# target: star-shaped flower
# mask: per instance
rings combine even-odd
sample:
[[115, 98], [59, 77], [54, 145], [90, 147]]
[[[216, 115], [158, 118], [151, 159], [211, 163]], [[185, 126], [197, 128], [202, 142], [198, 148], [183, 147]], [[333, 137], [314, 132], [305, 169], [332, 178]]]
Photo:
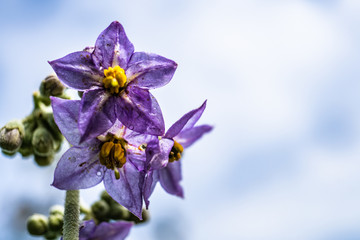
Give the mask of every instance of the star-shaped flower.
[[204, 134], [212, 130], [212, 126], [206, 125], [194, 126], [201, 116], [205, 109], [206, 105], [206, 100], [200, 107], [189, 112], [182, 117], [170, 127], [164, 136], [160, 139], [155, 139], [148, 143], [146, 150], [147, 165], [146, 166], [147, 172], [145, 178], [145, 182], [143, 192], [144, 198], [147, 208], [149, 204], [149, 198], [153, 191], [158, 181], [159, 181], [164, 190], [170, 194], [184, 198], [183, 189], [179, 183], [182, 179], [181, 170], [181, 159], [184, 149], [190, 146]]
[[83, 51], [75, 52], [57, 60], [49, 62], [59, 78], [63, 83], [71, 88], [84, 92], [82, 98], [80, 108], [80, 115], [78, 125], [81, 135], [81, 141], [96, 137], [111, 127], [117, 119], [128, 128], [141, 133], [160, 135], [164, 134], [164, 122], [160, 107], [149, 90], [166, 85], [171, 79], [178, 65], [173, 61], [158, 55], [144, 52], [134, 52], [134, 46], [128, 39], [121, 24], [115, 21], [99, 35], [93, 48], [88, 48]]
[[54, 177], [53, 186], [60, 189], [67, 190], [83, 189], [92, 187], [103, 181], [106, 190], [113, 199], [125, 207], [140, 219], [142, 212], [142, 191], [144, 180], [144, 170], [146, 158], [145, 151], [146, 144], [150, 141], [154, 141], [157, 137], [150, 135], [140, 134], [127, 128], [118, 121], [107, 131], [102, 135], [97, 138], [91, 139], [80, 143], [81, 136], [77, 125], [81, 104], [80, 100], [65, 100], [53, 97], [51, 98], [55, 121], [64, 137], [68, 140], [72, 147], [64, 153], [59, 161], [55, 170]]

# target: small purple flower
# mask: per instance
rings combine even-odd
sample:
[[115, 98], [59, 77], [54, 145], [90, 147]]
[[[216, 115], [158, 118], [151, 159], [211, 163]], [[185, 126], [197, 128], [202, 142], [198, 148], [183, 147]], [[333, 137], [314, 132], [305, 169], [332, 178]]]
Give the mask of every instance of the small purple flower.
[[159, 181], [164, 190], [170, 194], [184, 198], [183, 189], [179, 183], [182, 179], [181, 170], [181, 164], [180, 160], [182, 156], [184, 148], [191, 146], [196, 141], [204, 134], [212, 130], [212, 126], [206, 125], [194, 126], [201, 116], [205, 109], [206, 105], [206, 100], [200, 107], [189, 112], [182, 117], [175, 123], [171, 126], [164, 136], [160, 140], [156, 139], [148, 143], [146, 150], [147, 166], [147, 170], [143, 192], [146, 208], [149, 204], [149, 198], [153, 191], [157, 182]]
[[78, 126], [81, 134], [81, 141], [96, 137], [111, 127], [117, 119], [128, 128], [141, 133], [160, 135], [164, 134], [164, 122], [160, 107], [154, 97], [150, 94], [149, 90], [166, 85], [171, 79], [178, 65], [173, 61], [158, 55], [144, 52], [134, 52], [134, 46], [128, 39], [122, 26], [119, 22], [114, 21], [97, 38], [94, 48], [89, 47], [82, 51], [72, 53], [60, 59], [49, 62], [59, 78], [65, 85], [84, 92], [81, 102]]
[[106, 190], [112, 198], [125, 207], [140, 219], [142, 212], [142, 190], [144, 182], [144, 171], [146, 158], [145, 149], [146, 144], [150, 141], [154, 141], [157, 137], [150, 135], [140, 134], [127, 128], [118, 121], [107, 131], [104, 134], [97, 137], [80, 143], [81, 136], [77, 125], [81, 104], [80, 100], [65, 100], [53, 97], [51, 99], [55, 122], [64, 136], [69, 142], [73, 146], [65, 152], [59, 161], [55, 170], [54, 177], [53, 186], [60, 189], [67, 190], [83, 189], [92, 187], [103, 181]]
[[111, 222], [111, 223], [106, 222], [102, 222], [98, 225], [97, 226], [93, 220], [88, 220], [90, 221], [85, 221], [81, 224], [79, 232], [79, 240], [95, 240], [99, 239], [104, 240], [122, 240], [126, 238], [129, 233], [131, 228], [133, 225], [133, 223], [124, 221]]

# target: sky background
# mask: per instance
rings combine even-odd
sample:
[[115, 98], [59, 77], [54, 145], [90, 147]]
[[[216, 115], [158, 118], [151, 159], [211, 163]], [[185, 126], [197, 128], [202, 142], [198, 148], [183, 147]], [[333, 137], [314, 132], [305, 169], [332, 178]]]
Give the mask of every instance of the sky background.
[[[199, 123], [213, 124], [214, 130], [187, 150], [183, 162], [183, 185], [185, 192], [185, 201], [168, 195], [158, 185], [151, 199], [151, 221], [146, 225], [132, 228], [128, 240], [175, 240], [221, 239], [234, 240], [351, 240], [360, 239], [360, 191], [359, 187], [360, 177], [360, 60], [360, 2], [356, 0], [190, 0], [179, 1], [159, 0], [116, 1], [72, 0], [55, 1], [35, 0], [0, 0], [0, 126], [5, 125], [8, 121], [25, 117], [32, 109], [32, 93], [52, 70], [47, 61], [56, 59], [94, 44], [99, 33], [115, 20], [121, 22], [136, 51], [152, 52], [177, 61], [178, 68], [172, 81], [166, 87], [152, 91], [161, 105], [167, 128], [185, 113], [199, 106], [207, 98], [208, 105]], [[34, 212], [46, 214], [51, 205], [63, 203], [64, 193], [50, 186], [55, 165], [43, 169], [35, 165], [33, 159], [10, 158], [0, 154], [0, 212], [0, 239], [34, 239], [24, 232], [26, 218]], [[89, 204], [97, 200], [104, 185], [100, 184], [95, 188], [81, 191], [82, 200]]]

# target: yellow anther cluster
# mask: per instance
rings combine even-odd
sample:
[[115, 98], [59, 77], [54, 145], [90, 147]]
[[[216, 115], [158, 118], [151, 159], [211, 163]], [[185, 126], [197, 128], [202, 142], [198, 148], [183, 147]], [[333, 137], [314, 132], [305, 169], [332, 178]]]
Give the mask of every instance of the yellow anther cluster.
[[169, 162], [171, 162], [178, 161], [181, 157], [181, 155], [184, 149], [183, 150], [183, 146], [174, 140], [174, 144], [169, 155]]
[[110, 67], [109, 68], [104, 70], [104, 74], [105, 76], [103, 80], [104, 87], [108, 89], [109, 89], [112, 94], [118, 94], [120, 90], [120, 89], [124, 87], [127, 81], [127, 78], [124, 69], [123, 69], [119, 66], [115, 66], [114, 68]]
[[123, 141], [115, 140], [115, 142], [111, 141], [106, 142], [102, 145], [99, 156], [100, 160], [100, 163], [110, 169], [114, 170], [116, 178], [117, 179], [121, 178], [117, 168], [121, 168], [126, 162], [126, 152], [124, 147], [123, 144], [125, 144], [124, 139]]

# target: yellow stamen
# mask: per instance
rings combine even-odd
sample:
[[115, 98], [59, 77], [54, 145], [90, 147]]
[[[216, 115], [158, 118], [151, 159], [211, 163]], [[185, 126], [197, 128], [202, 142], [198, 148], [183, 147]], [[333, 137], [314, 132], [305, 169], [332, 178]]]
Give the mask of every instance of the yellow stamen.
[[114, 145], [114, 143], [112, 142], [108, 142], [104, 143], [101, 149], [101, 153], [100, 151], [101, 157], [105, 158], [109, 156], [111, 150]]
[[113, 75], [114, 71], [115, 70], [111, 67], [109, 67], [109, 68], [104, 70], [104, 74], [106, 77], [111, 76]]
[[176, 141], [174, 139], [174, 144], [169, 155], [169, 162], [172, 162], [177, 161], [181, 159], [181, 155], [184, 149], [183, 150], [183, 146]]
[[103, 80], [104, 87], [109, 90], [112, 94], [117, 94], [120, 92], [120, 88], [126, 87], [125, 86], [127, 82], [127, 78], [125, 72], [126, 71], [119, 66], [115, 66], [114, 68], [110, 67], [108, 69], [104, 69], [104, 76], [105, 76]]
[[116, 72], [115, 76], [117, 80], [118, 81], [120, 86], [123, 87], [125, 84], [127, 80], [127, 78], [125, 74], [125, 72], [122, 68], [121, 71]]
[[116, 179], [119, 179], [120, 177], [119, 169], [126, 163], [126, 147], [127, 143], [124, 139], [120, 138], [112, 137], [109, 141], [104, 143], [101, 148], [99, 156], [100, 159], [100, 163], [109, 169], [114, 170], [114, 172]]
[[105, 166], [106, 164], [106, 160], [107, 158], [101, 156], [101, 152], [99, 158], [100, 159], [100, 163]]
[[115, 88], [119, 86], [119, 84], [117, 80], [113, 78], [112, 77], [111, 83], [111, 87], [114, 87]]
[[174, 139], [174, 146], [173, 147], [177, 149], [180, 153], [182, 153], [184, 149], [183, 150], [183, 146], [176, 141]]
[[126, 162], [126, 157], [121, 157], [123, 158], [119, 158], [121, 159], [119, 160], [122, 165], [124, 165]]
[[114, 149], [115, 147], [114, 154], [114, 158], [116, 161], [120, 161], [121, 157], [122, 159], [124, 155], [124, 151], [121, 145], [119, 144], [115, 144]]
[[110, 88], [113, 78], [111, 77], [107, 77], [103, 79], [104, 87], [106, 88]]

